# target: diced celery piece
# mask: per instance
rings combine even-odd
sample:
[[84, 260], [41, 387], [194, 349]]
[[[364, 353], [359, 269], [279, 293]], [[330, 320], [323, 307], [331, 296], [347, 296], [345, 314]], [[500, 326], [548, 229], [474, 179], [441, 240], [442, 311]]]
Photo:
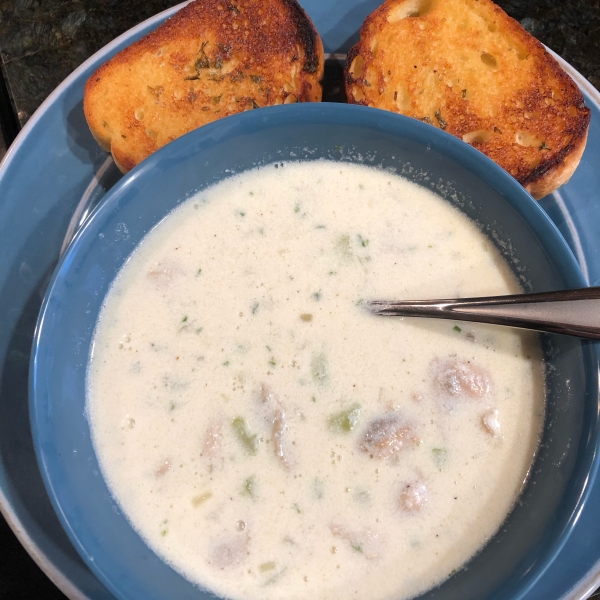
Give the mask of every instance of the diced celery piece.
[[247, 425], [244, 418], [240, 416], [233, 418], [232, 426], [237, 437], [247, 452], [252, 455], [255, 455], [257, 450], [257, 435], [255, 434], [251, 435], [248, 430]]
[[318, 384], [323, 385], [327, 382], [328, 378], [328, 372], [327, 361], [326, 357], [324, 353], [314, 354], [311, 361], [311, 373], [313, 378]]
[[352, 406], [345, 410], [335, 414], [329, 417], [328, 422], [329, 429], [336, 432], [347, 433], [351, 431], [357, 424], [360, 414], [361, 409], [359, 404], [355, 403]]
[[241, 493], [243, 495], [253, 497], [255, 496], [256, 487], [255, 477], [250, 475], [245, 481]]

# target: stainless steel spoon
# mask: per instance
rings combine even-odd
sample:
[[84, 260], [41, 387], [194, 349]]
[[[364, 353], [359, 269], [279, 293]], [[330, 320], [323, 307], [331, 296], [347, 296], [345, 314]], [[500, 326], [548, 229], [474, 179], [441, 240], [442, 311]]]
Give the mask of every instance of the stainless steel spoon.
[[547, 332], [558, 333], [592, 339], [600, 339], [600, 286], [580, 289], [517, 295], [423, 301], [394, 301], [374, 300], [365, 302], [365, 306], [374, 314], [385, 316], [429, 317], [496, 324]]

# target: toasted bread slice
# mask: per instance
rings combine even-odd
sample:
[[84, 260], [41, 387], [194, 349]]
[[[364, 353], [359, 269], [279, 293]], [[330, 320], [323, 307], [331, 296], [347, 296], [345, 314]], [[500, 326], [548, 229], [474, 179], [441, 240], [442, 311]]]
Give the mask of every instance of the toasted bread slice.
[[126, 173], [153, 152], [181, 135], [217, 119], [243, 111], [271, 105], [321, 100], [322, 91], [320, 83], [324, 67], [323, 45], [311, 21], [295, 0], [197, 0], [181, 10], [157, 29], [119, 53], [97, 70], [87, 82], [84, 97], [84, 112], [92, 134], [104, 149], [111, 151], [118, 167]]
[[538, 200], [568, 181], [578, 164], [585, 146], [590, 117], [580, 90], [538, 41], [490, 0], [388, 0], [367, 18], [362, 26], [360, 40], [348, 54], [345, 66], [346, 91], [349, 102], [386, 109], [428, 122], [462, 139], [490, 157], [518, 180]]

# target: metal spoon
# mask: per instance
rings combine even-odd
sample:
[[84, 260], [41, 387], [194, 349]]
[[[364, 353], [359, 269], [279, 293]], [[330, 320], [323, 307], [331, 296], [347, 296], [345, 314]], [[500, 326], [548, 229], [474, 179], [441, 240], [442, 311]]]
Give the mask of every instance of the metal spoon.
[[364, 303], [373, 314], [385, 316], [401, 316], [441, 318], [503, 325], [540, 331], [558, 333], [592, 339], [600, 339], [600, 286], [573, 290], [504, 296], [423, 301], [393, 301], [373, 300]]

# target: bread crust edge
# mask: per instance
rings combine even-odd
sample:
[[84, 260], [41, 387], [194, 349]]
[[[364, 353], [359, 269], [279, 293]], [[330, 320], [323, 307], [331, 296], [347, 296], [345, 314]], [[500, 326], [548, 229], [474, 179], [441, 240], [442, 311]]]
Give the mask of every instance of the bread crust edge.
[[587, 123], [576, 140], [573, 140], [556, 158], [553, 165], [547, 168], [539, 175], [534, 171], [530, 177], [524, 181], [519, 181], [528, 192], [537, 200], [539, 200], [557, 189], [569, 181], [577, 168], [583, 155], [587, 142], [590, 120], [590, 114], [588, 111], [588, 116]]
[[[580, 162], [586, 146], [590, 123], [591, 111], [585, 106], [583, 95], [580, 89], [540, 41], [530, 35], [500, 7], [491, 2], [491, 9], [505, 20], [510, 32], [526, 45], [530, 45], [542, 52], [551, 69], [560, 80], [568, 79], [578, 93], [572, 100], [574, 105], [585, 108], [586, 113], [571, 141], [552, 161], [535, 169], [524, 178], [514, 177], [537, 201], [551, 193], [569, 181]], [[370, 27], [380, 19], [382, 14], [387, 15], [394, 0], [387, 0], [368, 15], [361, 26], [359, 40], [351, 47], [347, 53], [344, 65], [344, 85], [348, 103], [369, 106], [368, 100], [356, 100], [353, 95], [352, 88], [357, 83], [351, 72], [351, 65], [357, 55], [363, 51], [363, 45], [369, 37]], [[485, 153], [475, 145], [467, 144]], [[391, 111], [398, 115], [402, 112]], [[454, 135], [458, 139], [462, 139], [458, 136]]]

